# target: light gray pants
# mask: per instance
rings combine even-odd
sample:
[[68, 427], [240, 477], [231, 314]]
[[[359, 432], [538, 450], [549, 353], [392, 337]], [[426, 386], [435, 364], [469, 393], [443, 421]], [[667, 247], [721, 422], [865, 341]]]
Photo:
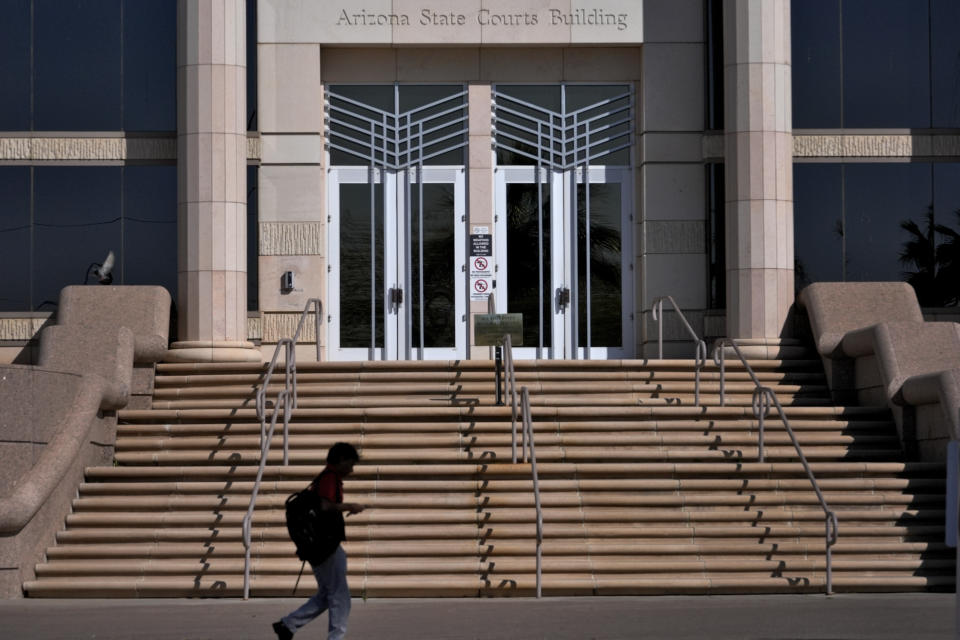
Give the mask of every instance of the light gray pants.
[[329, 609], [328, 640], [341, 640], [345, 637], [351, 605], [350, 593], [347, 582], [347, 556], [341, 545], [328, 559], [313, 568], [318, 587], [318, 592], [299, 608], [282, 619], [282, 623], [293, 633]]

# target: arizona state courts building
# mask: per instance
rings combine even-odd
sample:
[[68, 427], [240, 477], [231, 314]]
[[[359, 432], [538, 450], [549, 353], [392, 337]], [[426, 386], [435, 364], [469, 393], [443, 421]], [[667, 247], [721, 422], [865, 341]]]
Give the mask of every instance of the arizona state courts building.
[[[933, 271], [925, 251], [953, 246], [960, 202], [960, 3], [951, 0], [383, 0], [0, 0], [0, 341], [2, 360], [30, 361], [31, 341], [67, 285], [95, 281], [89, 268], [114, 252], [113, 284], [163, 284], [174, 298], [177, 318], [170, 360], [258, 360], [293, 330], [308, 299], [321, 300], [323, 359], [415, 359], [488, 357], [488, 348], [472, 346], [471, 320], [494, 300], [497, 311], [523, 313], [522, 358], [629, 358], [657, 355], [652, 301], [669, 294], [703, 335], [749, 338], [773, 347], [796, 333], [792, 311], [797, 290], [814, 280], [910, 280], [917, 283]], [[942, 282], [918, 291], [927, 310], [957, 304], [957, 283]], [[691, 356], [679, 322], [667, 327], [673, 355]]]

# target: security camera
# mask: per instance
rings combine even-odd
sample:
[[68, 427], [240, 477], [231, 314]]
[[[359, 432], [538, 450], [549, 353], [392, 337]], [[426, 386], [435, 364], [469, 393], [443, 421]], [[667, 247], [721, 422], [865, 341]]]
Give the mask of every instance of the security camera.
[[105, 285], [111, 284], [113, 280], [112, 270], [115, 262], [115, 256], [111, 249], [102, 263], [93, 263], [89, 266], [83, 283], [86, 284], [91, 274], [97, 277], [99, 283]]

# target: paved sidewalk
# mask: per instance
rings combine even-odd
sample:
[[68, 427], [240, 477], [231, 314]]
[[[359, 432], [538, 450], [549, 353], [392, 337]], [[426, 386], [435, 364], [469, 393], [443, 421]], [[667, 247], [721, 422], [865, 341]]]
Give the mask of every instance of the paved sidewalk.
[[[396, 599], [354, 600], [349, 636], [351, 640], [528, 640], [643, 639], [716, 640], [917, 640], [954, 638], [954, 594], [856, 594], [848, 595], [682, 597], [678, 596], [517, 599]], [[0, 639], [97, 639], [177, 640], [274, 638], [269, 624], [300, 604], [303, 599], [117, 600], [21, 600], [0, 600]], [[298, 640], [326, 638], [326, 614], [297, 633]]]

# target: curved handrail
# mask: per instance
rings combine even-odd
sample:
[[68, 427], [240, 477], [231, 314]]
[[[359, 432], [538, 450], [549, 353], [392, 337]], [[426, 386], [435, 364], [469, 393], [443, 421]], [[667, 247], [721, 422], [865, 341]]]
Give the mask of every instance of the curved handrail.
[[286, 389], [279, 393], [272, 415], [269, 429], [266, 440], [261, 444], [259, 466], [247, 511], [242, 521], [242, 540], [245, 550], [245, 556], [243, 594], [244, 599], [249, 599], [250, 564], [251, 544], [251, 524], [257, 498], [268, 457], [269, 450], [281, 406], [283, 407], [284, 432], [287, 433], [292, 405], [292, 398], [290, 392]]
[[663, 360], [663, 304], [665, 300], [669, 301], [695, 343], [695, 405], [700, 406], [700, 372], [707, 359], [707, 347], [705, 341], [698, 336], [675, 301], [671, 296], [660, 296], [654, 300], [652, 308], [652, 318], [658, 325], [658, 339], [659, 359]]
[[[261, 423], [260, 435], [262, 448], [264, 442], [266, 423], [266, 396], [281, 350], [285, 351], [284, 366], [284, 389], [292, 392], [292, 407], [297, 408], [296, 357], [296, 345], [298, 341], [311, 305], [315, 306], [315, 334], [317, 361], [321, 360], [320, 331], [322, 320], [322, 301], [317, 298], [311, 298], [306, 303], [293, 337], [279, 339], [273, 355], [256, 395], [256, 405], [257, 415]], [[284, 436], [284, 465], [288, 464], [288, 435], [285, 429]]]
[[771, 407], [775, 407], [811, 483], [825, 516], [826, 594], [832, 594], [832, 554], [831, 547], [836, 544], [838, 537], [838, 517], [829, 507], [791, 426], [785, 412], [774, 391], [769, 387], [762, 384], [750, 366], [734, 340], [729, 338], [721, 338], [715, 342], [713, 360], [720, 368], [720, 405], [724, 407], [725, 377], [725, 346], [731, 347], [739, 358], [755, 385], [751, 404], [754, 415], [758, 421], [759, 443], [759, 463], [764, 461], [763, 435], [764, 431], [764, 420]]
[[524, 436], [524, 452], [526, 452], [526, 441], [529, 440], [530, 459], [536, 514], [536, 597], [540, 598], [542, 594], [542, 553], [543, 531], [543, 514], [540, 495], [535, 446], [528, 390], [525, 385], [521, 388], [522, 404], [522, 416]]
[[[292, 338], [283, 338], [279, 340], [256, 395], [256, 411], [261, 423], [260, 434], [260, 465], [246, 515], [243, 520], [242, 529], [245, 553], [243, 598], [249, 598], [250, 548], [250, 524], [272, 440], [281, 404], [283, 408], [283, 466], [289, 465], [289, 423], [293, 409], [297, 407], [296, 358], [296, 346], [311, 306], [315, 308], [315, 334], [317, 361], [321, 359], [320, 331], [322, 320], [322, 302], [317, 298], [311, 298], [306, 302], [296, 329]], [[269, 431], [266, 426], [266, 394], [281, 352], [285, 352], [284, 365], [284, 389], [278, 394], [272, 415]]]

